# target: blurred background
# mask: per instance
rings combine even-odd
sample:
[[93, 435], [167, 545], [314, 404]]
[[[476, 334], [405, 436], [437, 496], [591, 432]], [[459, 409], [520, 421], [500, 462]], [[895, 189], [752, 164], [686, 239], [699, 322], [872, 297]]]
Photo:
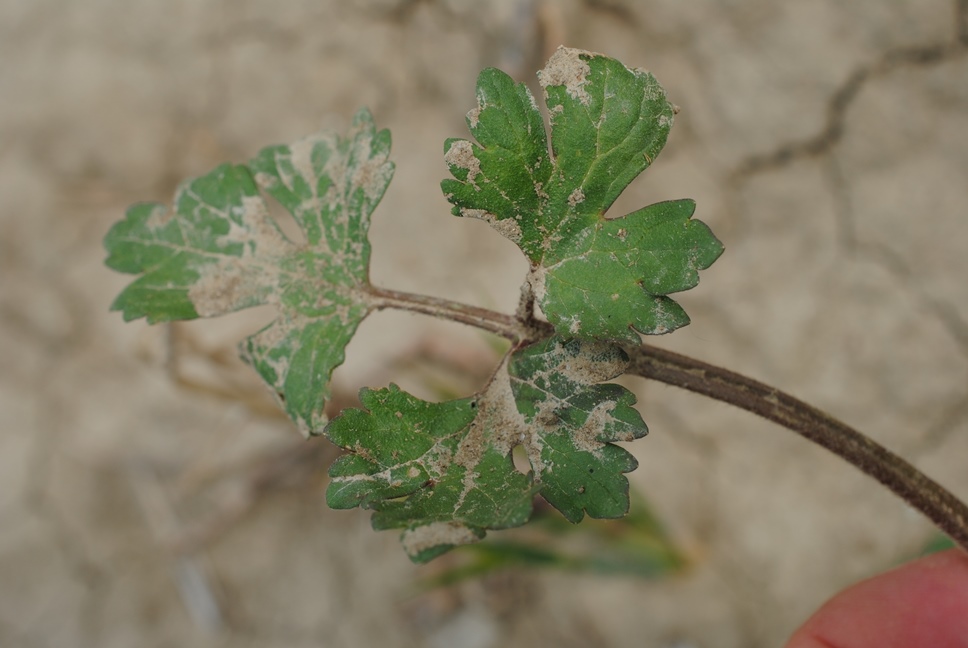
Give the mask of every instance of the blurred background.
[[[599, 51], [654, 73], [681, 109], [665, 152], [613, 207], [615, 215], [658, 200], [693, 196], [702, 218], [726, 244], [726, 253], [681, 300], [694, 324], [655, 342], [774, 384], [845, 420], [907, 458], [962, 498], [968, 498], [968, 19], [965, 0], [723, 0], [388, 0], [88, 2], [1, 0], [0, 22], [0, 644], [6, 647], [385, 646], [552, 646], [777, 647], [837, 589], [918, 554], [937, 537], [920, 516], [835, 457], [764, 421], [663, 385], [628, 379], [652, 434], [631, 446], [641, 464], [632, 479], [634, 516], [627, 521], [571, 527], [547, 511], [542, 522], [424, 566], [410, 565], [393, 532], [373, 533], [366, 513], [325, 508], [325, 468], [336, 453], [325, 441], [303, 442], [235, 355], [235, 343], [273, 316], [270, 310], [172, 326], [125, 325], [108, 304], [129, 279], [104, 269], [101, 237], [132, 201], [169, 201], [177, 181], [323, 128], [342, 128], [364, 104], [393, 135], [397, 174], [373, 221], [373, 283], [513, 311], [526, 266], [517, 249], [482, 222], [453, 219], [439, 189], [444, 138], [464, 135], [478, 70], [494, 65], [535, 86], [535, 72], [559, 44]], [[395, 383], [427, 397], [463, 396], [480, 386], [499, 359], [495, 342], [474, 330], [409, 314], [378, 313], [365, 322], [336, 378], [336, 406], [352, 405], [359, 386]]]

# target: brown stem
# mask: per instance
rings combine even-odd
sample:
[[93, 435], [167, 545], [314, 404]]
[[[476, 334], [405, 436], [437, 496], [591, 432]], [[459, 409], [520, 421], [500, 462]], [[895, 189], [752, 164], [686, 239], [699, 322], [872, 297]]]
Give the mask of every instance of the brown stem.
[[514, 317], [519, 321], [533, 326], [537, 320], [535, 316], [535, 296], [531, 280], [531, 274], [522, 284], [521, 289], [519, 303]]
[[925, 515], [964, 549], [968, 551], [968, 506], [907, 462], [859, 432], [819, 410], [781, 391], [744, 376], [679, 354], [648, 345], [627, 350], [631, 358], [630, 373], [669, 384], [725, 402], [777, 423], [830, 450], [882, 484]]
[[409, 293], [372, 286], [368, 290], [371, 306], [376, 309], [392, 308], [421, 313], [478, 327], [518, 343], [542, 338], [550, 335], [551, 329], [546, 324], [538, 322], [523, 322], [512, 316], [486, 309], [462, 303], [419, 294]]

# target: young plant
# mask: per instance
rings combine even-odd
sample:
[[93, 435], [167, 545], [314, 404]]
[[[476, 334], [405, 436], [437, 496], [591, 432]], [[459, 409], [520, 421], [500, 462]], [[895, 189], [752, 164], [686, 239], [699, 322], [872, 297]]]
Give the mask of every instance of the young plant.
[[[177, 189], [172, 210], [161, 204], [135, 204], [105, 238], [108, 267], [138, 276], [112, 304], [128, 320], [145, 317], [150, 323], [220, 315], [259, 304], [273, 304], [277, 319], [241, 343], [241, 355], [265, 380], [296, 425], [307, 435], [323, 434], [347, 452], [331, 465], [327, 501], [331, 507], [372, 509], [374, 529], [401, 529], [404, 548], [414, 561], [424, 561], [483, 537], [487, 531], [524, 525], [532, 515], [534, 497], [540, 495], [572, 522], [625, 516], [629, 508], [627, 473], [636, 467], [634, 456], [613, 443], [641, 438], [648, 432], [630, 391], [608, 381], [626, 373], [657, 379], [737, 405], [779, 423], [840, 454], [916, 506], [968, 549], [968, 507], [908, 464], [841, 423], [779, 391], [733, 373], [641, 343], [640, 335], [666, 334], [690, 322], [671, 294], [692, 288], [724, 249], [705, 224], [692, 218], [696, 203], [686, 199], [653, 204], [613, 219], [604, 214], [630, 182], [652, 163], [665, 144], [677, 110], [652, 75], [599, 54], [561, 47], [538, 74], [550, 118], [550, 137], [531, 91], [499, 70], [487, 68], [477, 79], [477, 105], [466, 117], [473, 140], [453, 139], [445, 142], [445, 159], [454, 178], [441, 182], [455, 215], [482, 219], [517, 244], [530, 263], [514, 316], [429, 297], [380, 288], [369, 283], [369, 220], [393, 176], [389, 132], [376, 129], [367, 110], [358, 112], [347, 134], [318, 133], [289, 146], [269, 146], [245, 165], [225, 164]], [[438, 403], [424, 401], [393, 386], [360, 392], [363, 410], [349, 409], [329, 422], [324, 415], [330, 380], [360, 322], [373, 311], [387, 308], [410, 310], [473, 325], [508, 338], [512, 346], [484, 388], [464, 398]], [[305, 244], [289, 240], [269, 215], [263, 193], [290, 211], [305, 235]], [[520, 445], [531, 466], [526, 474], [515, 468], [511, 452]]]

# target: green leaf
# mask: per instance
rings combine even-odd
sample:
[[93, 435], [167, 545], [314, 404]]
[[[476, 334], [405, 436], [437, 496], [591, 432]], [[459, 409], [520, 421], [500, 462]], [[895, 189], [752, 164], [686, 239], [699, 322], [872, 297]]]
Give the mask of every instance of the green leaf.
[[423, 402], [392, 385], [387, 390], [363, 390], [359, 398], [368, 411], [346, 410], [326, 428], [331, 441], [352, 452], [338, 459], [330, 468], [331, 483], [327, 491], [327, 504], [338, 509], [360, 506], [376, 510], [372, 523], [375, 529], [404, 528], [403, 546], [414, 561], [424, 562], [452, 547], [481, 539], [485, 530], [523, 525], [531, 516], [533, 489], [531, 479], [515, 470], [509, 458], [510, 449], [505, 439], [487, 438], [488, 431], [474, 424], [479, 412], [477, 400], [472, 398], [438, 403]]
[[[367, 236], [371, 214], [392, 178], [393, 166], [388, 160], [390, 139], [388, 131], [376, 131], [369, 112], [360, 110], [346, 138], [323, 132], [291, 145], [266, 148], [247, 165], [224, 165], [179, 187], [171, 210], [160, 204], [137, 204], [109, 232], [104, 241], [109, 254], [105, 264], [117, 271], [141, 275], [124, 289], [111, 306], [129, 320], [146, 317], [149, 323], [220, 315], [256, 305], [274, 304], [278, 318], [242, 344], [242, 353], [278, 395], [290, 417], [307, 433], [317, 433], [325, 421], [323, 410], [333, 369], [343, 362], [346, 344], [370, 309], [368, 273], [370, 246]], [[305, 243], [288, 240], [271, 217], [261, 191], [268, 193], [291, 212], [305, 236]]]
[[482, 218], [519, 245], [531, 264], [530, 282], [540, 308], [561, 336], [638, 342], [637, 332], [659, 335], [689, 323], [685, 312], [667, 295], [694, 287], [698, 282], [698, 271], [711, 265], [722, 252], [722, 246], [704, 223], [691, 219], [695, 207], [691, 199], [656, 204], [612, 220], [604, 214], [629, 183], [651, 164], [664, 145], [676, 111], [652, 74], [627, 68], [615, 59], [579, 50], [560, 48], [539, 74], [551, 118], [551, 148], [549, 152], [543, 121], [530, 91], [499, 70], [489, 68], [480, 74], [477, 86], [477, 107], [468, 114], [467, 123], [477, 143], [455, 138], [445, 143], [445, 158], [454, 177], [441, 183], [455, 215]]
[[631, 441], [647, 434], [647, 427], [634, 407], [635, 395], [617, 384], [595, 384], [621, 375], [627, 367], [628, 357], [620, 348], [606, 343], [551, 337], [512, 357], [509, 365], [510, 383], [515, 401], [527, 427], [525, 445], [531, 465], [540, 481], [542, 496], [572, 522], [580, 522], [586, 512], [593, 518], [618, 518], [627, 514], [629, 507], [628, 482], [624, 474], [637, 468], [637, 462], [631, 454], [610, 441]]
[[[403, 528], [403, 546], [414, 561], [427, 561], [452, 547], [481, 539], [487, 530], [521, 526], [531, 517], [533, 495], [539, 492], [571, 521], [580, 521], [586, 512], [593, 517], [619, 517], [628, 512], [628, 483], [623, 474], [635, 468], [635, 459], [611, 441], [629, 441], [648, 432], [634, 407], [634, 395], [616, 384], [595, 384], [623, 373], [628, 357], [613, 345], [553, 337], [509, 354], [486, 388], [474, 397], [440, 403], [424, 402], [394, 387], [360, 393], [365, 410], [348, 410], [332, 421], [325, 431], [334, 443], [350, 451], [331, 466], [327, 502], [334, 508], [362, 507], [374, 510], [373, 524], [376, 529]], [[515, 468], [511, 453], [518, 444], [524, 448], [532, 469], [526, 476]]]

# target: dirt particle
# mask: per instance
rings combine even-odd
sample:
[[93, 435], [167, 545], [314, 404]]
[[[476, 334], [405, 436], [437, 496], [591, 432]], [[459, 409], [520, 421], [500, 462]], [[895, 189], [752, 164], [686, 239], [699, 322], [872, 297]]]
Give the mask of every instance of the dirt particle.
[[585, 194], [579, 186], [569, 195], [568, 200], [568, 204], [573, 208], [585, 201]]
[[476, 128], [478, 124], [481, 113], [484, 107], [480, 105], [479, 106], [469, 111], [466, 116], [467, 122], [469, 126], [472, 130]]
[[474, 209], [461, 209], [461, 216], [482, 220], [490, 224], [494, 229], [507, 238], [516, 243], [520, 241], [523, 235], [522, 229], [517, 221], [512, 218], [499, 219], [494, 215], [484, 210]]
[[590, 68], [588, 64], [582, 57], [596, 56], [592, 53], [579, 49], [559, 47], [549, 60], [544, 69], [538, 72], [539, 83], [544, 88], [551, 86], [564, 86], [569, 97], [577, 100], [583, 105], [588, 106], [592, 98], [584, 88], [587, 82], [587, 77], [590, 72]]
[[446, 163], [451, 166], [469, 171], [465, 182], [477, 188], [475, 180], [481, 169], [480, 164], [480, 160], [475, 156], [472, 144], [466, 140], [456, 140], [450, 146], [444, 157]]
[[435, 522], [427, 525], [405, 530], [401, 538], [402, 545], [407, 553], [413, 557], [427, 550], [442, 546], [455, 546], [473, 543], [481, 539], [471, 529], [459, 523], [453, 522]]

